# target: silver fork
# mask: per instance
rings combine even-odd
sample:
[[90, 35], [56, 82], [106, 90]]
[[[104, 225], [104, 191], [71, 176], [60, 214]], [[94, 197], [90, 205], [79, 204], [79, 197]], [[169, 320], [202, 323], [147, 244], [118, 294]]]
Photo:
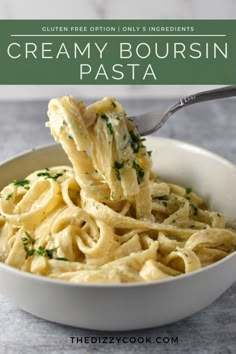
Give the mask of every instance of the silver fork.
[[135, 116], [128, 118], [133, 120], [135, 124], [138, 128], [140, 135], [148, 135], [152, 133], [161, 128], [164, 123], [168, 120], [168, 118], [176, 112], [185, 107], [196, 103], [218, 99], [223, 98], [229, 97], [236, 96], [236, 86], [227, 86], [220, 88], [202, 92], [191, 95], [181, 99], [173, 106], [167, 111], [163, 113], [158, 111]]

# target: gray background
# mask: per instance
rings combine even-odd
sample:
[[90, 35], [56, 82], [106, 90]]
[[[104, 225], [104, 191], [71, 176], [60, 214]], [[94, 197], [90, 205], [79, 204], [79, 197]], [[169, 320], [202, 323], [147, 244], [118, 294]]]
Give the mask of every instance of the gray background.
[[[145, 330], [130, 332], [98, 332], [69, 327], [48, 322], [23, 312], [7, 299], [0, 295], [0, 353], [67, 353], [194, 353], [204, 354], [205, 353], [224, 354], [236, 352], [236, 312], [235, 308], [236, 296], [236, 283], [229, 290], [216, 301], [201, 312], [179, 322], [167, 326]], [[236, 143], [235, 139], [236, 125], [235, 113], [236, 109], [236, 100], [229, 99], [212, 103], [205, 103], [182, 110], [172, 117], [156, 135], [169, 137], [195, 144], [208, 149], [236, 163]], [[0, 102], [0, 140], [1, 144], [0, 155], [0, 162], [24, 151], [53, 142], [49, 132], [44, 126], [46, 120], [47, 102]], [[154, 340], [158, 337], [179, 337], [179, 344], [71, 344], [70, 336], [93, 336], [97, 337], [108, 336], [137, 337], [141, 336], [150, 337]], [[135, 101], [121, 100], [128, 113], [158, 107], [158, 109], [166, 108], [175, 101], [164, 99], [153, 101], [141, 100]]]

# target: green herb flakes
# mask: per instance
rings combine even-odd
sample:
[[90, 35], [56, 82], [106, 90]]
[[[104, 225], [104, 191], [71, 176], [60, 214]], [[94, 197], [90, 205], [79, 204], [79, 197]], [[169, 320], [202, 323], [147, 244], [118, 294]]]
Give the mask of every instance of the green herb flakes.
[[145, 173], [143, 169], [140, 166], [134, 159], [133, 162], [133, 166], [132, 166], [136, 171], [137, 176], [138, 184], [142, 183]]
[[28, 180], [16, 180], [12, 183], [16, 186], [22, 186], [23, 187], [29, 184], [31, 182]]
[[109, 121], [109, 117], [105, 114], [102, 114], [101, 116], [102, 120], [103, 118], [106, 122]]
[[144, 140], [142, 139], [141, 138], [139, 134], [135, 134], [134, 131], [131, 130], [129, 133], [131, 141], [131, 146], [135, 154], [136, 153], [137, 153], [141, 147], [143, 147], [142, 141]]
[[34, 255], [35, 251], [35, 249], [30, 249], [32, 250], [28, 250], [27, 252], [29, 256], [30, 256]]
[[39, 246], [38, 250], [36, 252], [36, 256], [44, 256], [46, 251], [45, 248], [46, 247], [40, 246]]
[[116, 161], [114, 163], [114, 167], [116, 172], [116, 176], [119, 181], [121, 180], [120, 169], [122, 169], [124, 166], [124, 162], [125, 164], [124, 159], [122, 162]]
[[55, 260], [64, 261], [69, 261], [69, 259], [62, 257], [58, 257], [54, 259], [57, 259]]
[[49, 258], [49, 259], [53, 259], [54, 252], [58, 249], [58, 247], [50, 249], [46, 249], [46, 248], [42, 246], [38, 246], [40, 247], [36, 250], [34, 251], [36, 252], [35, 255], [38, 256], [45, 256]]
[[114, 135], [114, 131], [111, 123], [109, 122], [106, 124], [109, 131], [111, 135]]
[[45, 179], [49, 179], [50, 178], [56, 180], [64, 174], [62, 173], [57, 173], [57, 174], [53, 176], [48, 172], [41, 172], [36, 175], [39, 177], [45, 177]]
[[111, 123], [109, 122], [109, 118], [106, 114], [102, 114], [101, 117], [101, 118], [105, 120], [106, 122], [107, 127], [111, 135], [114, 135], [114, 131]]
[[11, 199], [13, 197], [13, 193], [11, 193], [7, 195], [6, 199], [7, 201]]
[[26, 230], [25, 233], [25, 234], [27, 238], [32, 245], [34, 245], [35, 241]]
[[30, 250], [29, 247], [30, 246], [34, 245], [35, 241], [30, 235], [29, 233], [25, 231], [25, 237], [22, 237], [22, 240], [24, 249], [28, 256], [32, 256], [35, 252], [35, 249], [31, 248]]
[[46, 253], [49, 258], [52, 259], [53, 257], [54, 252], [56, 251], [58, 247], [50, 249], [46, 249]]
[[120, 169], [124, 167], [124, 160], [121, 162], [115, 161], [114, 164], [115, 169]]
[[165, 194], [164, 196], [152, 196], [152, 200], [168, 200], [168, 198]]
[[194, 216], [198, 215], [198, 208], [192, 203], [190, 203], [190, 207], [191, 206], [193, 210], [193, 214]]
[[187, 194], [190, 194], [192, 192], [192, 188], [191, 187], [187, 187], [185, 190], [186, 195]]

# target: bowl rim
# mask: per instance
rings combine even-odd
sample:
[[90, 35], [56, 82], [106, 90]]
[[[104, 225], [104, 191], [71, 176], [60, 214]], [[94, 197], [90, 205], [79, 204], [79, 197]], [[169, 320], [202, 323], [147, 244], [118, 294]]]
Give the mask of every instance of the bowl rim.
[[[236, 255], [236, 250], [222, 259], [203, 268], [171, 278], [166, 278], [159, 280], [129, 283], [73, 283], [69, 281], [53, 278], [28, 272], [15, 268], [12, 266], [0, 262], [0, 270], [10, 271], [13, 274], [37, 281], [41, 281], [49, 284], [60, 285], [78, 288], [108, 288], [110, 289], [115, 288], [124, 289], [129, 288], [157, 286], [183, 280], [194, 276], [218, 267], [227, 262]], [[189, 151], [193, 151], [201, 155], [204, 155], [210, 158], [218, 161], [226, 167], [232, 169], [236, 176], [236, 165], [232, 162], [223, 157], [204, 148], [175, 139], [155, 136], [148, 136], [148, 140], [155, 141], [161, 141], [167, 144], [176, 144], [185, 150]], [[27, 155], [43, 150], [60, 148], [60, 144], [51, 143], [27, 150], [7, 159], [0, 163], [0, 168], [7, 164]]]
[[[155, 141], [157, 140], [163, 142], [167, 144], [176, 144], [188, 151], [190, 150], [195, 152], [209, 157], [219, 161], [223, 164], [230, 168], [234, 169], [236, 174], [236, 164], [226, 158], [221, 156], [216, 153], [212, 152], [209, 150], [191, 143], [181, 141], [181, 140], [169, 138], [167, 137], [163, 137], [152, 134], [153, 135], [149, 135], [144, 138], [151, 141]], [[45, 144], [29, 149], [27, 149], [21, 152], [7, 158], [2, 161], [0, 161], [0, 168], [4, 166], [4, 165], [24, 156], [41, 150], [54, 149], [60, 148], [62, 149], [59, 143], [51, 143], [49, 144]]]
[[37, 280], [49, 284], [60, 285], [78, 288], [84, 287], [89, 288], [110, 288], [108, 289], [117, 288], [127, 288], [140, 287], [160, 286], [164, 284], [172, 283], [177, 281], [179, 282], [190, 277], [196, 276], [205, 272], [209, 271], [213, 268], [220, 267], [223, 263], [227, 262], [232, 258], [236, 256], [236, 250], [222, 259], [212, 264], [194, 271], [170, 278], [166, 278], [158, 280], [148, 281], [143, 282], [117, 283], [85, 283], [87, 282], [81, 283], [75, 283], [68, 281], [49, 277], [24, 271], [13, 267], [4, 263], [0, 262], [0, 273], [2, 269], [8, 271], [9, 271], [17, 276], [23, 277], [37, 281]]

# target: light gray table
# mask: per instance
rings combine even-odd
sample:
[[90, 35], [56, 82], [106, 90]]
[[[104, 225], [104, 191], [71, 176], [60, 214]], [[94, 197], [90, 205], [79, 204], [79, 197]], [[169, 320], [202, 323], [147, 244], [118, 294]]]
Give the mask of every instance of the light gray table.
[[[236, 353], [236, 283], [229, 290], [216, 301], [205, 309], [189, 318], [167, 326], [145, 330], [126, 332], [98, 332], [69, 327], [48, 322], [23, 312], [7, 299], [0, 295], [0, 354], [10, 353], [24, 354], [39, 353], [113, 353], [183, 353], [200, 354], [210, 353], [219, 354]], [[166, 136], [195, 144], [201, 146], [221, 155], [236, 163], [236, 100], [229, 100], [203, 104], [187, 108], [173, 116], [156, 135]], [[48, 129], [44, 128], [46, 118], [47, 102], [0, 103], [0, 162], [14, 155], [29, 149], [53, 142]], [[154, 341], [156, 337], [178, 338], [178, 343], [158, 344], [119, 343], [114, 344], [104, 343], [88, 344], [84, 343], [72, 344], [71, 337], [83, 337], [84, 342], [86, 337], [101, 338], [116, 336], [127, 342], [126, 336], [132, 342], [140, 337], [149, 338]], [[128, 112], [146, 111], [146, 107], [153, 108], [158, 105], [158, 107], [168, 107], [172, 101], [140, 101], [135, 102], [122, 101]]]

